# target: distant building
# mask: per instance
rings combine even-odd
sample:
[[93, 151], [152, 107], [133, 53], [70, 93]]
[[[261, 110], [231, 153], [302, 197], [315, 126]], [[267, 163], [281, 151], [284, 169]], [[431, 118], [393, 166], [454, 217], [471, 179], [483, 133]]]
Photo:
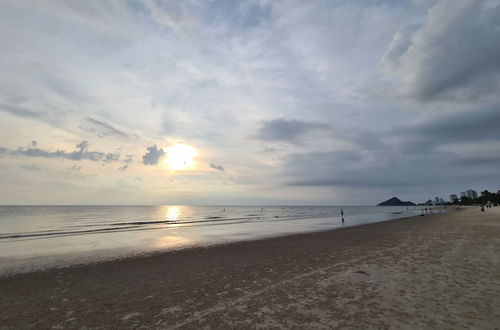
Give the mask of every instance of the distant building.
[[457, 201], [458, 200], [458, 196], [455, 194], [451, 194], [450, 197], [450, 201], [453, 202]]
[[478, 194], [477, 191], [470, 189], [466, 191], [466, 196], [471, 199], [476, 199], [478, 198]]
[[441, 198], [439, 199], [440, 203], [441, 204], [445, 204], [445, 202], [443, 198]]
[[466, 192], [460, 192], [460, 197], [467, 197]]
[[435, 197], [434, 204], [434, 205], [438, 205], [440, 202], [440, 201], [439, 197]]

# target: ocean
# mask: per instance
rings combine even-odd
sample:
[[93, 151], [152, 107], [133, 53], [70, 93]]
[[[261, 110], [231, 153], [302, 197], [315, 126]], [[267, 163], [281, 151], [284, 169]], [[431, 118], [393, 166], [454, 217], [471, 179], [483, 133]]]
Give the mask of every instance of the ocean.
[[[160, 251], [254, 239], [298, 233], [338, 229], [344, 226], [354, 226], [421, 214], [423, 207], [337, 206], [166, 206], [0, 206], [0, 274], [7, 274], [100, 261]], [[342, 223], [340, 212], [343, 208], [345, 221]], [[435, 208], [433, 212], [443, 211]]]

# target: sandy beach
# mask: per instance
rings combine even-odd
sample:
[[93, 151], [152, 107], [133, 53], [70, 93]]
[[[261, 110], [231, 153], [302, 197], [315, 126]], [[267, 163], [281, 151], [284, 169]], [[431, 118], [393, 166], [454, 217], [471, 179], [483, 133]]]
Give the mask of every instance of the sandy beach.
[[466, 208], [448, 213], [396, 220], [333, 231], [299, 235], [191, 249], [68, 268], [22, 274], [0, 278], [0, 327], [5, 328], [121, 328], [154, 327], [174, 329], [179, 328], [354, 328], [457, 329], [461, 328], [494, 329], [500, 327], [500, 208], [487, 209], [483, 214], [478, 208]]

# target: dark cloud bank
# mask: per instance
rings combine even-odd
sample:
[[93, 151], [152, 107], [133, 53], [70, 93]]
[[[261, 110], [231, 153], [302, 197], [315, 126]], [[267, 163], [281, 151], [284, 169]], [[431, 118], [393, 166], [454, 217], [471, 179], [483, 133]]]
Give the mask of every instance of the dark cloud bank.
[[[487, 5], [485, 1], [457, 1], [443, 0], [430, 9], [427, 21], [421, 25], [411, 25], [397, 32], [382, 61], [383, 67], [398, 77], [401, 95], [421, 106], [421, 110], [433, 111], [416, 124], [396, 123], [391, 128], [381, 131], [352, 127], [347, 130], [330, 130], [334, 141], [341, 141], [353, 146], [350, 150], [317, 152], [303, 151], [285, 156], [282, 175], [287, 178], [289, 186], [327, 186], [343, 188], [382, 189], [389, 191], [431, 186], [430, 192], [440, 186], [482, 187], [500, 184], [497, 173], [500, 160], [500, 151], [491, 151], [491, 143], [500, 143], [500, 35], [500, 6]], [[324, 126], [293, 120], [277, 119], [265, 122], [258, 132], [258, 138], [267, 141], [297, 141], [316, 129], [328, 129]], [[461, 143], [473, 146], [473, 153], [451, 151], [456, 149], [448, 147]]]
[[[500, 162], [500, 153], [482, 157], [448, 151], [443, 151], [443, 147], [459, 143], [467, 143], [476, 145], [476, 151], [482, 151], [482, 143], [500, 142], [500, 111], [491, 108], [479, 110], [473, 108], [465, 111], [435, 116], [430, 120], [414, 124], [403, 124], [388, 130], [379, 132], [358, 128], [351, 128], [347, 130], [332, 130], [333, 141], [338, 141], [354, 146], [349, 149], [319, 152], [303, 151], [290, 154], [282, 159], [284, 164], [281, 173], [287, 180], [289, 186], [315, 186], [349, 188], [398, 190], [410, 189], [417, 186], [428, 187], [460, 183], [465, 185], [486, 184], [496, 177], [497, 167]], [[268, 137], [276, 136], [275, 142], [283, 141], [282, 125], [268, 125], [265, 130]], [[294, 126], [308, 127], [294, 120]], [[307, 130], [303, 130], [302, 134], [307, 134]], [[292, 141], [297, 137], [292, 135]]]
[[307, 135], [315, 131], [328, 129], [329, 125], [318, 123], [314, 123], [292, 119], [275, 119], [268, 121], [264, 121], [262, 125], [257, 132], [257, 138], [262, 140], [269, 141], [299, 143]]

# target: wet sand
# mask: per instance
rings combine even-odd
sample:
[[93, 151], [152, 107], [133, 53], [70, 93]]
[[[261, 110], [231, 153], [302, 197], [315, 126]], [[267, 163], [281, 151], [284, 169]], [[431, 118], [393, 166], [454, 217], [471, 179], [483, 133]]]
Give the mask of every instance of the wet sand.
[[129, 328], [146, 327], [199, 329], [207, 326], [214, 329], [239, 328], [428, 328], [472, 328], [491, 329], [500, 328], [500, 206], [482, 213], [475, 207], [442, 214], [391, 221], [327, 232], [298, 235], [185, 250], [83, 266], [17, 275], [0, 279], [0, 327], [65, 328]]

